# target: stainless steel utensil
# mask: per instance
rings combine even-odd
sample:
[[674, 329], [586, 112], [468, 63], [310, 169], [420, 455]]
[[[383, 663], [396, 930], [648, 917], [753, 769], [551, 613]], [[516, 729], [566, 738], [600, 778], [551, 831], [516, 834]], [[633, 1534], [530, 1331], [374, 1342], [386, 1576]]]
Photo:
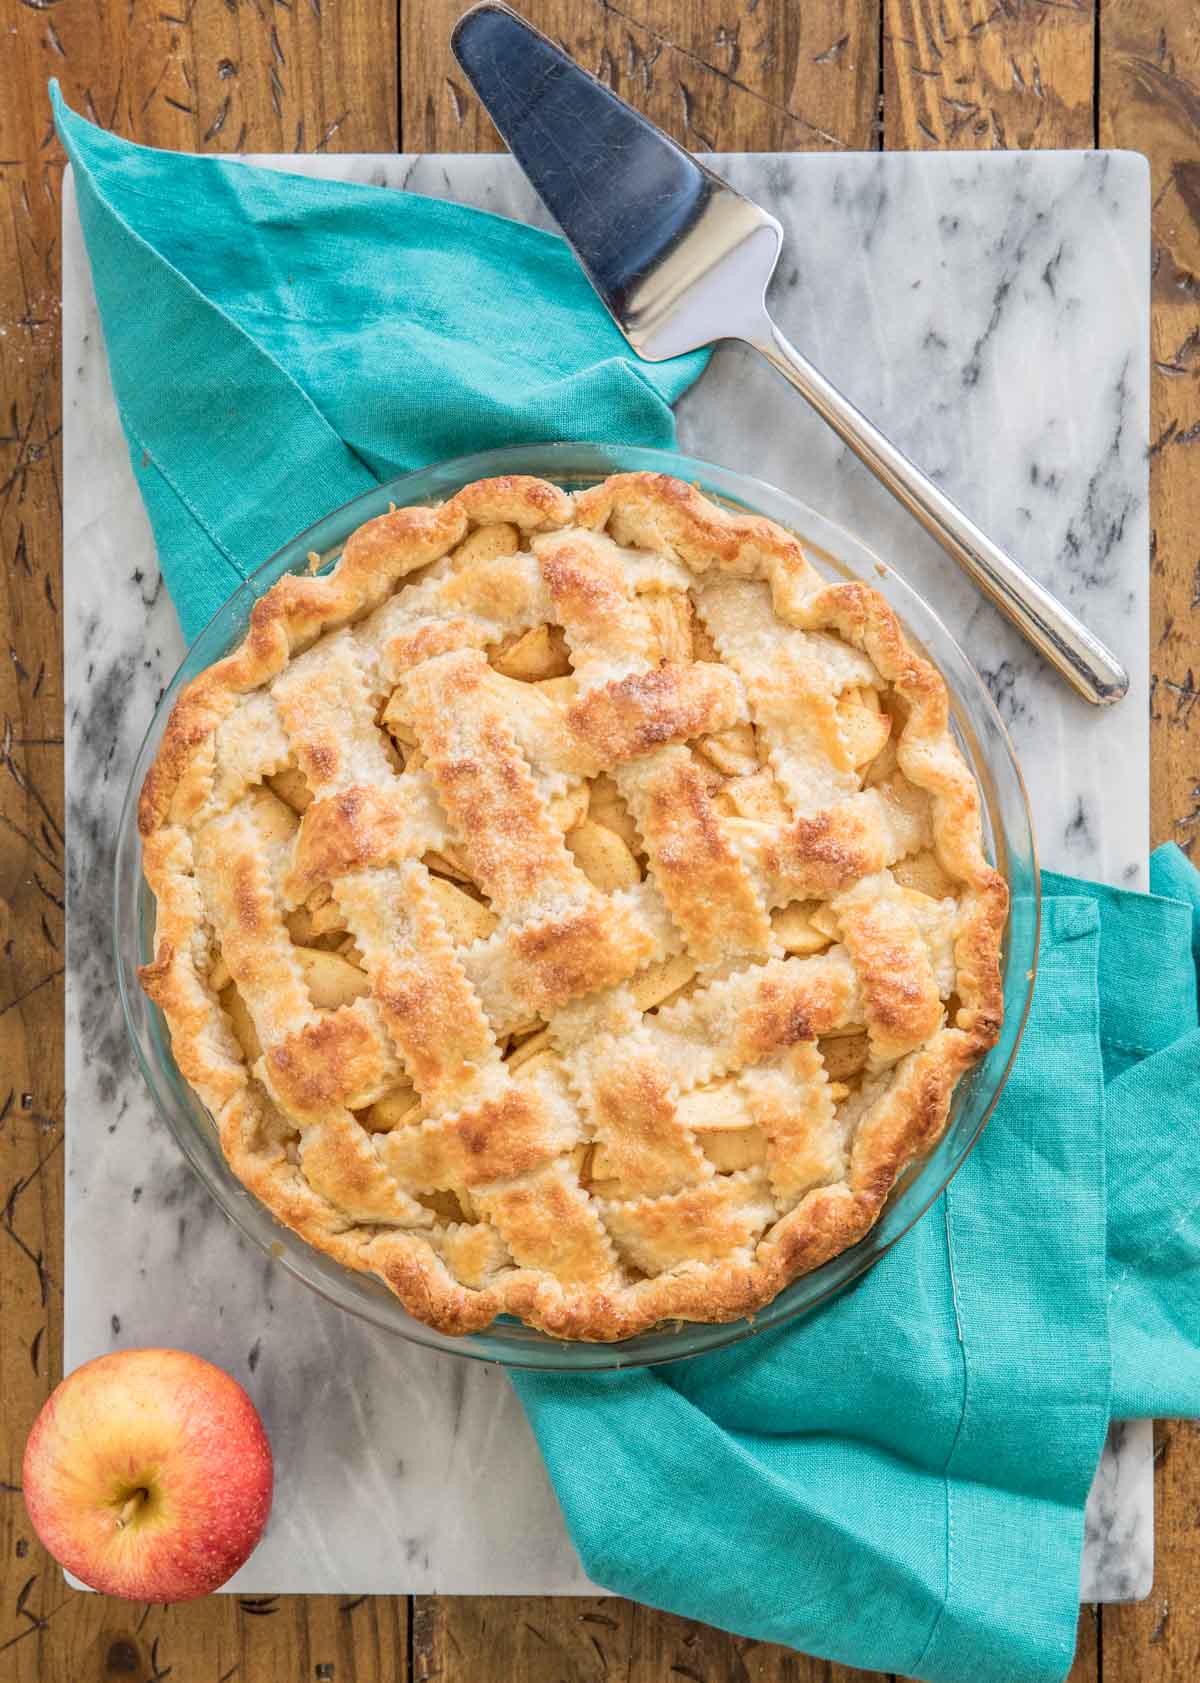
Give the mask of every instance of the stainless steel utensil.
[[1005, 553], [787, 340], [767, 312], [765, 294], [782, 248], [782, 229], [777, 219], [731, 188], [499, 0], [483, 0], [460, 18], [452, 34], [453, 51], [499, 131], [564, 234], [611, 316], [641, 357], [658, 362], [728, 337], [752, 345], [791, 383], [874, 474], [1086, 701], [1111, 705], [1125, 694], [1130, 680], [1116, 656], [1042, 586]]

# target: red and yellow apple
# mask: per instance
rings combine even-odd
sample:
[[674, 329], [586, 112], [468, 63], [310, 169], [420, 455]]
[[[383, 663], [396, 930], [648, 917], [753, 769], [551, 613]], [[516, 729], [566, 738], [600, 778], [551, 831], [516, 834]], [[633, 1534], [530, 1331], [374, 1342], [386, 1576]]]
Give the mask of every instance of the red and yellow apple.
[[217, 1589], [246, 1561], [262, 1534], [271, 1505], [273, 1468], [270, 1446], [259, 1415], [243, 1388], [225, 1372], [193, 1354], [169, 1349], [139, 1349], [105, 1355], [78, 1368], [57, 1387], [38, 1416], [26, 1445], [23, 1468], [24, 1497], [32, 1524], [45, 1547], [72, 1574], [98, 1591], [124, 1598], [160, 1602], [188, 1601]]

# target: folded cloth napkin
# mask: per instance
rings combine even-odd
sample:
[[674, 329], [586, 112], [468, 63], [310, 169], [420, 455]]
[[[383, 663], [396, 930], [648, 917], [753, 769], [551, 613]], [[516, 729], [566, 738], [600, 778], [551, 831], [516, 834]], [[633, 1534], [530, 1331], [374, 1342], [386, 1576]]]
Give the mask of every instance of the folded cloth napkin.
[[660, 1368], [591, 1376], [513, 1374], [586, 1569], [601, 1584], [644, 1602], [850, 1664], [946, 1683], [1053, 1683], [1069, 1670], [1075, 1643], [1084, 1504], [1110, 1419], [1200, 1413], [1200, 1049], [1196, 966], [1200, 956], [1200, 875], [1172, 845], [1154, 854], [1148, 896], [1045, 873], [1039, 968], [1028, 1026], [1008, 1085], [975, 1150], [926, 1217], [852, 1288], [802, 1320], [714, 1355]]
[[71, 164], [119, 412], [166, 582], [189, 641], [253, 569], [306, 527], [357, 494], [403, 472], [489, 447], [564, 439], [668, 446], [674, 442], [672, 404], [706, 366], [707, 351], [654, 365], [639, 360], [610, 319], [562, 239], [515, 222], [438, 199], [134, 146], [73, 114], [51, 82], [55, 123]]
[[[977, 1148], [928, 1216], [849, 1291], [798, 1323], [687, 1364], [593, 1377], [514, 1375], [587, 1570], [600, 1583], [649, 1603], [842, 1661], [946, 1683], [1051, 1683], [1068, 1669], [1075, 1637], [1083, 1505], [1110, 1418], [1200, 1412], [1200, 1051], [1195, 960], [1200, 953], [1200, 880], [1177, 849], [1155, 854], [1151, 895], [1128, 894], [1046, 874], [1040, 970], [1029, 1026], [1009, 1085]], [[115, 389], [171, 593], [190, 632], [292, 532], [388, 473], [491, 443], [563, 436], [670, 442], [670, 404], [703, 362], [640, 365], [611, 327], [559, 241], [486, 216], [415, 197], [147, 151], [98, 132], [56, 102], [56, 120], [73, 163]]]

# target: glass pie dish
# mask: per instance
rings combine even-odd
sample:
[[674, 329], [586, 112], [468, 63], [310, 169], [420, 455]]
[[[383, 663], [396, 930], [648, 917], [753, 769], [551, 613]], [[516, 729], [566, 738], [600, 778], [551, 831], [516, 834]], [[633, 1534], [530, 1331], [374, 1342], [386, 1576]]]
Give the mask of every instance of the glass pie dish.
[[[912, 1226], [959, 1168], [995, 1105], [1019, 1042], [1032, 992], [1038, 929], [1038, 876], [1027, 797], [1011, 745], [982, 681], [932, 610], [853, 536], [769, 485], [672, 453], [613, 446], [562, 444], [507, 449], [464, 458], [401, 477], [351, 501], [291, 541], [236, 592], [201, 633], [162, 698], [135, 765], [117, 839], [113, 933], [119, 988], [132, 1045], [161, 1114], [204, 1183], [239, 1230], [325, 1298], [380, 1327], [436, 1349], [515, 1366], [578, 1371], [657, 1363], [712, 1350], [771, 1328], [816, 1306], [857, 1278]], [[1009, 885], [1011, 908], [1002, 957], [1004, 1025], [998, 1042], [956, 1088], [946, 1131], [932, 1152], [908, 1165], [874, 1227], [861, 1242], [792, 1283], [752, 1319], [716, 1324], [670, 1322], [618, 1343], [563, 1342], [506, 1317], [478, 1333], [451, 1337], [413, 1318], [381, 1282], [343, 1267], [278, 1222], [226, 1165], [211, 1117], [176, 1067], [165, 1018], [138, 985], [137, 968], [153, 956], [155, 901], [143, 878], [136, 800], [181, 686], [242, 640], [254, 602], [285, 573], [307, 571], [314, 551], [322, 564], [331, 564], [354, 529], [393, 505], [439, 502], [473, 480], [498, 474], [534, 474], [574, 491], [620, 471], [667, 472], [735, 508], [765, 515], [797, 534], [814, 564], [833, 578], [860, 578], [888, 598], [913, 642], [941, 670], [950, 692], [954, 732], [983, 794], [983, 847]]]

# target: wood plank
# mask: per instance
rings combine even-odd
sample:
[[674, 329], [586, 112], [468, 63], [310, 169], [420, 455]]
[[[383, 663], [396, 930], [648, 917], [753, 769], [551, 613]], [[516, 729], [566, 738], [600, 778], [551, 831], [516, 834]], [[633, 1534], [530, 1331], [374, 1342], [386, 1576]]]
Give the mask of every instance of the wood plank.
[[[885, 1674], [836, 1665], [771, 1644], [757, 1643], [620, 1599], [416, 1597], [413, 1607], [413, 1683], [481, 1683], [484, 1678], [521, 1678], [523, 1683], [620, 1675], [628, 1683], [669, 1683], [696, 1676], [710, 1683], [885, 1683]], [[1098, 1609], [1090, 1604], [1081, 1609], [1075, 1659], [1066, 1683], [1098, 1683]], [[1140, 1674], [1113, 1672], [1110, 1666], [1105, 1683], [1140, 1683]]]
[[624, 1683], [842, 1683], [889, 1683], [885, 1674], [844, 1667], [721, 1631], [623, 1600], [602, 1598], [417, 1597], [413, 1613], [413, 1683], [473, 1683], [517, 1679], [524, 1683], [558, 1683], [620, 1677]]
[[1153, 202], [1152, 265], [1151, 497], [1152, 519], [1152, 834], [1156, 841], [1174, 839], [1193, 855], [1200, 830], [1200, 455], [1200, 16], [1195, 7], [1164, 7], [1159, 0], [1108, 0], [1103, 16], [1100, 75], [1102, 144], [1140, 149], [1150, 159]]
[[1173, 1421], [1156, 1423], [1156, 1566], [1151, 1596], [1139, 1603], [1106, 1606], [1102, 1611], [1105, 1683], [1178, 1683], [1200, 1677], [1200, 1607], [1194, 1590], [1200, 1573], [1200, 1529], [1197, 1525], [1197, 1510], [1200, 1505], [1200, 1421]]
[[884, 81], [885, 143], [890, 147], [921, 149], [1088, 147], [1093, 144], [1093, 72], [1095, 13], [1090, 0], [1032, 0], [1015, 4], [990, 0], [885, 0]]
[[[1200, 540], [1200, 102], [1200, 16], [1194, 6], [1165, 6], [1152, 0], [1107, 0], [1102, 15], [1100, 71], [1100, 139], [1105, 145], [1134, 147], [1149, 156], [1153, 202], [1152, 253], [1151, 503], [1152, 517], [1151, 666], [1152, 840], [1175, 840], [1200, 862]], [[1169, 1422], [1156, 1425], [1156, 1569], [1152, 1594], [1141, 1604], [1105, 1607], [1102, 1618], [1105, 1683], [1168, 1683], [1200, 1675], [1200, 1608], [1194, 1591], [1200, 1572], [1200, 1427], [1194, 1422]]]
[[[1064, 1683], [1100, 1683], [1103, 1677], [1099, 1654], [1101, 1609], [1095, 1604], [1086, 1604], [1081, 1607], [1077, 1633], [1077, 1645], [1072, 1667]], [[1134, 1679], [1124, 1680], [1117, 1676], [1114, 1681], [1110, 1672], [1109, 1683], [1134, 1683]]]
[[65, 1605], [48, 1633], [47, 1668], [35, 1674], [41, 1683], [144, 1683], [170, 1675], [202, 1683], [247, 1679], [249, 1683], [307, 1683], [318, 1678], [337, 1683], [401, 1683], [407, 1668], [407, 1598], [253, 1597], [216, 1596], [172, 1606], [129, 1604], [62, 1591], [58, 1592]]
[[[1099, 98], [1102, 146], [1132, 146], [1149, 157], [1153, 198], [1150, 464], [1151, 536], [1151, 839], [1176, 841], [1200, 863], [1200, 544], [1200, 127], [1200, 18], [1195, 7], [1174, 7], [1157, 0], [1106, 0], [1102, 17]], [[1167, 1683], [1200, 1675], [1200, 1607], [1194, 1594], [1200, 1569], [1200, 1428], [1194, 1420], [1171, 1420], [1155, 1426], [1155, 1582], [1149, 1600], [1101, 1612], [1106, 1683]]]
[[214, 1683], [224, 1676], [280, 1683], [329, 1675], [341, 1683], [393, 1683], [407, 1668], [407, 1601], [389, 1597], [345, 1607], [327, 1599], [282, 1598], [257, 1610], [224, 1596], [170, 1609], [138, 1607], [71, 1592], [33, 1537], [16, 1487], [25, 1433], [62, 1367], [62, 732], [59, 297], [59, 190], [63, 157], [50, 131], [45, 78], [56, 73], [75, 108], [142, 142], [201, 150], [394, 149], [399, 129], [395, 15], [390, 0], [265, 5], [239, 0], [162, 0], [157, 10], [117, 1], [87, 8], [0, 2], [0, 324], [0, 558], [0, 1054], [0, 1412], [4, 1462], [0, 1495], [0, 1663], [6, 1683], [137, 1683], [163, 1676]]
[[[20, 44], [46, 31], [49, 22], [8, 1], [0, 7], [0, 157], [19, 161], [0, 167], [0, 394], [0, 553], [4, 569], [0, 593], [0, 1119], [0, 1430], [3, 1434], [3, 1493], [0, 1497], [0, 1636], [5, 1677], [15, 1683], [42, 1683], [44, 1644], [67, 1616], [62, 1578], [34, 1540], [18, 1490], [25, 1433], [58, 1370], [62, 1320], [62, 910], [63, 897], [59, 528], [56, 227], [39, 142], [46, 129], [45, 109], [36, 113], [31, 89], [42, 58], [36, 43], [20, 73]], [[13, 23], [22, 30], [16, 55], [9, 44]]]
[[[812, 0], [801, 7], [788, 0], [666, 0], [527, 0], [521, 9], [531, 22], [562, 43], [587, 67], [693, 150], [824, 150], [872, 147], [878, 78], [878, 0]], [[449, 51], [449, 30], [463, 7], [459, 0], [400, 0], [404, 100], [403, 147], [411, 152], [496, 150], [500, 142]]]
[[[746, 0], [734, 8], [709, 0], [674, 0], [652, 7], [644, 0], [526, 0], [524, 14], [682, 142], [695, 150], [864, 149], [877, 145], [878, 8], [864, 0], [822, 0], [798, 7], [785, 0]], [[622, 1600], [416, 1598], [413, 1616], [414, 1679], [454, 1683], [518, 1677], [529, 1683], [621, 1675], [631, 1683], [676, 1683], [691, 1678], [716, 1683], [850, 1683], [850, 1679], [880, 1679], [659, 1613]], [[401, 0], [405, 150], [496, 150], [499, 141], [453, 60], [447, 40], [460, 0]]]
[[[790, 58], [790, 76], [783, 66], [769, 65], [754, 86], [771, 100], [772, 109], [755, 112], [701, 68], [698, 97], [691, 70], [729, 33], [704, 6], [674, 4], [653, 14], [662, 43], [648, 72], [636, 56], [641, 34], [630, 26], [627, 11], [606, 3], [600, 23], [577, 24], [578, 6], [547, 2], [526, 13], [681, 141], [697, 149], [829, 149], [831, 136], [863, 149], [881, 142], [874, 95], [877, 58], [869, 7], [822, 7], [819, 23], [806, 8], [810, 43], [827, 36], [829, 47]], [[887, 0], [888, 28], [883, 134], [889, 146], [976, 145], [1014, 144], [1089, 145], [1092, 139], [1091, 62], [1093, 35], [1091, 9], [1059, 17], [1047, 7], [970, 6], [951, 0], [937, 7]], [[588, 1639], [604, 1653], [601, 1675], [622, 1673], [651, 1682], [673, 1676], [831, 1683], [880, 1675], [852, 1671], [772, 1646], [756, 1644], [620, 1601], [590, 1603], [524, 1598], [518, 1603], [418, 1598], [414, 1607], [414, 1679], [521, 1676], [531, 1683], [592, 1675], [598, 1660], [587, 1656]], [[499, 144], [445, 49], [445, 30], [432, 27], [410, 48], [418, 18], [430, 17], [423, 0], [402, 0], [406, 149], [481, 149]], [[1071, 1683], [1092, 1683], [1098, 1676], [1095, 1615], [1084, 1609]], [[938, 64], [939, 104], [916, 66]], [[624, 60], [613, 39], [623, 26], [629, 35]], [[786, 124], [776, 108], [782, 105], [806, 121]], [[673, 79], [688, 91], [674, 104]], [[446, 3], [447, 24], [458, 8]]]

